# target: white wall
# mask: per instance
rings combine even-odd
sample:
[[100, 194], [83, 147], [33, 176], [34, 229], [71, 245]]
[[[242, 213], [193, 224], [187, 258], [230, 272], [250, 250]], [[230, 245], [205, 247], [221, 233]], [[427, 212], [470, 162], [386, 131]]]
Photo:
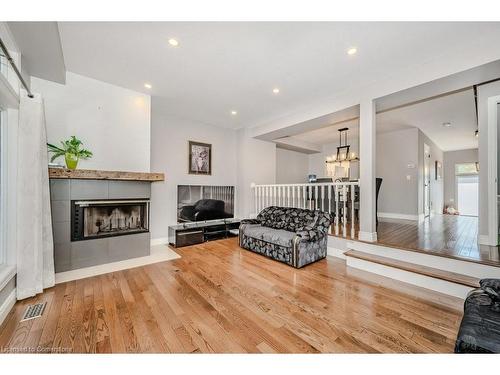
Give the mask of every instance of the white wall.
[[[333, 143], [327, 144], [322, 146], [322, 153], [313, 154], [309, 155], [309, 174], [315, 174], [318, 178], [325, 177], [330, 177], [327, 174], [326, 164], [325, 162], [327, 157], [331, 156], [336, 155], [337, 149], [339, 145], [337, 141]], [[348, 144], [350, 144], [350, 152], [354, 152], [359, 155], [359, 137], [348, 137]], [[359, 162], [352, 162], [351, 165], [350, 175], [351, 179], [359, 179]]]
[[418, 214], [418, 209], [417, 205], [418, 199], [418, 128], [407, 129], [384, 133], [377, 133], [376, 154], [376, 176], [383, 179], [379, 195], [378, 204], [378, 212], [383, 213], [403, 215], [409, 215], [416, 219]]
[[[151, 124], [150, 117], [151, 109], [149, 96], [144, 94], [68, 72], [65, 85], [32, 77], [32, 91], [41, 93], [44, 99], [48, 141], [57, 145], [61, 140], [74, 135], [83, 141], [85, 147], [93, 152], [93, 158], [80, 161], [79, 168], [92, 169], [146, 172], [150, 171], [150, 130]], [[59, 162], [64, 164], [64, 160], [60, 157]]]
[[[152, 97], [151, 157], [151, 169], [156, 172], [164, 172], [167, 179], [163, 182], [156, 182], [152, 184], [151, 214], [151, 224], [150, 228], [152, 239], [166, 238], [168, 234], [168, 226], [177, 223], [177, 185], [183, 184], [206, 185], [230, 185], [235, 186], [237, 182], [237, 152], [236, 131], [229, 129], [171, 117], [168, 113], [168, 102], [162, 98]], [[188, 140], [212, 144], [212, 176], [188, 175]], [[236, 209], [239, 204], [236, 200]]]
[[470, 149], [468, 150], [461, 150], [444, 152], [443, 172], [444, 190], [444, 205], [453, 207], [457, 210], [456, 201], [456, 186], [455, 165], [461, 163], [478, 162], [479, 160], [478, 149]]
[[309, 155], [295, 151], [278, 148], [276, 148], [276, 184], [301, 183], [306, 183], [309, 170]]
[[240, 129], [237, 133], [237, 157], [238, 161], [237, 178], [237, 189], [238, 197], [237, 216], [241, 218], [245, 218], [255, 214], [254, 199], [254, 193], [251, 187], [251, 183], [260, 184], [274, 184], [276, 181], [276, 143], [259, 140], [251, 137], [248, 129]]

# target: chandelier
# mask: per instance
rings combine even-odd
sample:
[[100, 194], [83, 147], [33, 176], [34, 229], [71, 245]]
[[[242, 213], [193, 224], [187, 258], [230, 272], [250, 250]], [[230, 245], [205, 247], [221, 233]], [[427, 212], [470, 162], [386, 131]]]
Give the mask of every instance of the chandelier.
[[342, 128], [338, 130], [339, 132], [339, 146], [337, 147], [337, 151], [335, 155], [329, 156], [326, 158], [327, 172], [328, 176], [335, 177], [349, 177], [350, 163], [359, 161], [359, 159], [355, 153], [350, 151], [350, 146], [347, 142], [348, 136], [348, 132], [349, 128]]

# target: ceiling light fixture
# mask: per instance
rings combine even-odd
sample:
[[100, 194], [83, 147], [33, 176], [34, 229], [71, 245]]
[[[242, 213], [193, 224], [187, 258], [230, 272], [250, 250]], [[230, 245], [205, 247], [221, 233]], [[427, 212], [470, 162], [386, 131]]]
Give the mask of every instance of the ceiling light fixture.
[[349, 128], [339, 128], [339, 144], [336, 155], [333, 155], [326, 158], [327, 172], [328, 176], [335, 177], [338, 171], [337, 167], [344, 168], [348, 175], [350, 174], [350, 162], [359, 162], [359, 158], [355, 152], [350, 152], [350, 146], [348, 143], [348, 134]]
[[144, 86], [145, 88], [150, 89], [152, 88], [152, 85], [149, 83], [145, 83]]
[[281, 91], [280, 90], [279, 88], [275, 88], [271, 91], [275, 94], [277, 94]]
[[238, 112], [236, 110], [232, 110], [231, 113], [231, 115], [235, 116], [235, 114], [236, 116]]
[[348, 55], [353, 55], [357, 53], [357, 49], [356, 47], [352, 47], [348, 49], [347, 52]]
[[453, 125], [449, 122], [445, 122], [441, 125], [444, 127], [450, 127]]
[[176, 39], [172, 38], [171, 37], [168, 41], [168, 43], [172, 46], [176, 47], [180, 44], [179, 43]]

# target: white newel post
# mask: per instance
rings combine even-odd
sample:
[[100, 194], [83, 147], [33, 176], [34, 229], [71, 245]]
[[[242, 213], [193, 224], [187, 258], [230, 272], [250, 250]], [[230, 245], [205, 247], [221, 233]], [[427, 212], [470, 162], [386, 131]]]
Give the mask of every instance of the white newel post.
[[371, 99], [367, 99], [360, 103], [360, 165], [360, 216], [359, 220], [360, 224], [359, 239], [365, 241], [373, 242], [377, 240], [375, 209], [376, 171], [376, 121], [375, 102]]

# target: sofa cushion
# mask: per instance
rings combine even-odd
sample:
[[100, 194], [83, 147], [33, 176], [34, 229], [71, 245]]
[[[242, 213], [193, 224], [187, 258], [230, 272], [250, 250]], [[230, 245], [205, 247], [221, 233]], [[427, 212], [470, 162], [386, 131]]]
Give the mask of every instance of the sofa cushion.
[[292, 247], [292, 243], [295, 233], [289, 231], [271, 228], [259, 225], [250, 225], [244, 228], [244, 235], [255, 239], [262, 240], [266, 242], [286, 247]]
[[261, 211], [257, 217], [257, 219], [261, 221], [262, 225], [268, 227], [276, 229], [282, 229], [288, 231], [294, 232], [300, 228], [307, 226], [314, 226], [315, 223], [319, 215], [319, 211], [314, 211], [305, 209], [270, 206]]

